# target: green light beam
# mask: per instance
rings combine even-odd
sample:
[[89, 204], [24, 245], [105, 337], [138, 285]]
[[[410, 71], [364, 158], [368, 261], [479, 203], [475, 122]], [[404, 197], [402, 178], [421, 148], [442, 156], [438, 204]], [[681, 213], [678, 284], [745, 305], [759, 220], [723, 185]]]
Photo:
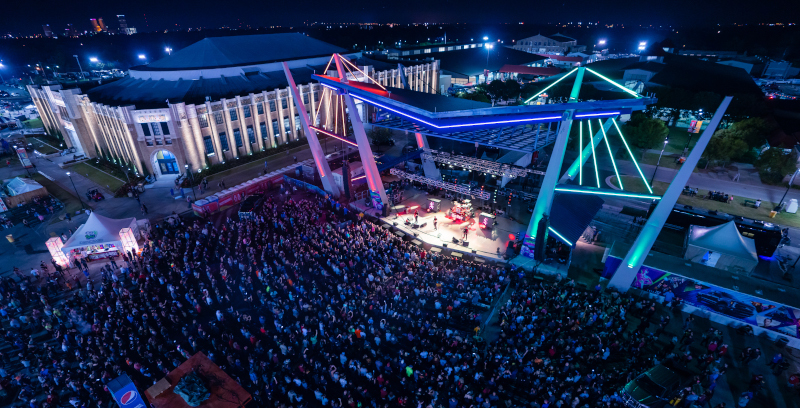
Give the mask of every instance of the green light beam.
[[[594, 166], [595, 174], [596, 176], [597, 188], [601, 187], [599, 179], [599, 173], [597, 165], [596, 155], [594, 143], [593, 142], [589, 144], [592, 146], [592, 155]], [[593, 133], [591, 125], [591, 121], [587, 121], [588, 125], [588, 129], [590, 134], [594, 134]]]
[[548, 230], [551, 232], [563, 241], [568, 245], [571, 246], [573, 246], [573, 244], [554, 229], [553, 228], [548, 226]]
[[563, 193], [585, 194], [590, 195], [600, 195], [630, 198], [653, 199], [660, 200], [661, 197], [654, 195], [638, 194], [634, 193], [622, 192], [616, 192], [603, 190], [578, 189], [566, 187], [556, 187], [555, 191]]
[[612, 150], [611, 148], [601, 119], [597, 119], [600, 124], [600, 127], [603, 134], [603, 138], [608, 149], [609, 153], [619, 186], [621, 190], [624, 190], [622, 180], [620, 176], [614, 159]]
[[579, 137], [579, 146], [580, 158], [579, 177], [579, 185], [582, 185], [582, 175], [583, 157], [583, 153], [582, 132], [582, 122], [583, 121], [579, 122], [579, 130], [580, 128]]
[[534, 95], [530, 98], [524, 102], [526, 104], [544, 92], [557, 84], [561, 81], [569, 76], [573, 73], [577, 71], [579, 68], [575, 68], [564, 76], [545, 88]]
[[639, 166], [621, 131], [614, 118], [611, 118], [612, 122], [617, 130], [623, 142], [625, 147], [631, 158], [635, 166], [650, 194], [654, 194], [648, 182]]
[[613, 81], [606, 77], [587, 67], [586, 70], [587, 70], [604, 80], [619, 88], [637, 98], [641, 98], [641, 95]]

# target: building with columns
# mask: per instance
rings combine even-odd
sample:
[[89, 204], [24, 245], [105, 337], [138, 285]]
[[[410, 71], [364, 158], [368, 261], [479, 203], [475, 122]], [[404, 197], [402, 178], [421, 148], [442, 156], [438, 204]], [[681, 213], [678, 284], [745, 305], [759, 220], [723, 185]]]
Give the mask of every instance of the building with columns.
[[[60, 85], [28, 86], [29, 91], [47, 129], [61, 132], [65, 145], [88, 157], [105, 156], [139, 173], [159, 176], [182, 173], [185, 165], [199, 169], [278, 146], [304, 137], [298, 113], [281, 64], [286, 61], [302, 96], [302, 104], [314, 122], [321, 127], [331, 126], [332, 117], [344, 107], [335, 106], [336, 98], [311, 79], [311, 74], [327, 72], [335, 77], [336, 67], [328, 63], [333, 53], [339, 53], [385, 86], [402, 87], [401, 68], [405, 73], [410, 89], [435, 94], [439, 75], [438, 60], [402, 65], [364, 58], [360, 52], [346, 53], [343, 49], [303, 35], [295, 33], [206, 38], [151, 64], [131, 68], [127, 77], [83, 92], [78, 88], [65, 89]], [[366, 120], [367, 112], [359, 106], [360, 112]]]

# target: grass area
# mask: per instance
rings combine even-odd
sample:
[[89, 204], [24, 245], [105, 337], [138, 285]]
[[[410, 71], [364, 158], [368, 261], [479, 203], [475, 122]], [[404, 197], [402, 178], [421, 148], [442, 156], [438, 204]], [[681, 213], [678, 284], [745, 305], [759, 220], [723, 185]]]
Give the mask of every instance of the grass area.
[[29, 129], [43, 128], [43, 123], [41, 119], [39, 118], [35, 118], [37, 119], [33, 119], [26, 121], [22, 122], [24, 128]]
[[[659, 166], [667, 168], [678, 168], [678, 164], [674, 161], [678, 156], [673, 154], [665, 152], [661, 158]], [[637, 161], [641, 164], [645, 164], [654, 165], [658, 162], [659, 157], [659, 153], [649, 153], [645, 153], [644, 158], [640, 156], [637, 157]]]
[[28, 137], [28, 141], [33, 144], [34, 148], [41, 153], [47, 155], [58, 152], [58, 150], [54, 148], [49, 144], [35, 137]]
[[[46, 188], [49, 193], [55, 197], [65, 205], [65, 210], [73, 215], [78, 211], [82, 209], [81, 203], [77, 197], [75, 197], [74, 192], [71, 193], [61, 187], [52, 181], [37, 173], [32, 175], [32, 179], [33, 179]], [[58, 222], [58, 217], [54, 219]]]
[[[4, 155], [0, 158], [0, 168], [7, 167], [13, 167], [21, 164], [20, 163], [19, 158], [15, 152], [14, 154]], [[6, 166], [6, 162], [10, 160], [10, 165]]]
[[[292, 156], [292, 151], [305, 148], [308, 145], [300, 145], [289, 150], [289, 155], [284, 151], [235, 167], [203, 177], [199, 178], [198, 181], [204, 178], [211, 182], [211, 181], [223, 179], [228, 176], [249, 170], [254, 169], [258, 170], [258, 173], [253, 175], [253, 178], [263, 174], [264, 164], [265, 161], [273, 161], [277, 158], [288, 157]], [[286, 166], [277, 166], [271, 163], [268, 170], [270, 172]], [[324, 138], [320, 138], [321, 142], [324, 143]]]
[[689, 148], [691, 151], [700, 135], [701, 134], [692, 134], [688, 133], [688, 128], [678, 127], [669, 127], [669, 141], [665, 149], [665, 154], [670, 153], [682, 154], [688, 140], [689, 143]]
[[37, 138], [43, 142], [49, 144], [57, 149], [65, 149], [66, 147], [63, 140], [48, 134], [40, 134], [35, 136]]
[[[762, 200], [760, 208], [754, 208], [751, 206], [745, 206], [745, 200], [749, 200], [754, 201], [756, 198], [735, 196], [733, 203], [729, 204], [717, 201], [702, 198], [707, 195], [708, 191], [700, 189], [696, 197], [690, 197], [682, 194], [677, 203], [705, 209], [718, 211], [733, 215], [789, 226], [800, 228], [800, 216], [784, 212], [780, 213], [773, 218], [769, 217], [770, 211], [778, 204]], [[622, 176], [624, 185], [626, 190], [643, 193], [648, 193], [644, 183], [640, 178], [629, 176]], [[653, 186], [654, 194], [663, 195], [669, 184], [665, 182], [656, 181]], [[616, 176], [610, 181], [616, 185]]]
[[119, 179], [105, 172], [100, 170], [89, 164], [82, 162], [69, 167], [69, 169], [88, 178], [98, 184], [106, 187], [112, 192], [114, 192], [123, 186], [125, 183]]
[[206, 177], [201, 177], [206, 179], [210, 182], [213, 180], [219, 180], [234, 174], [248, 170], [257, 169], [258, 173], [253, 176], [254, 178], [262, 174], [264, 166], [264, 162], [270, 158], [264, 158], [251, 162], [217, 173], [211, 175]]

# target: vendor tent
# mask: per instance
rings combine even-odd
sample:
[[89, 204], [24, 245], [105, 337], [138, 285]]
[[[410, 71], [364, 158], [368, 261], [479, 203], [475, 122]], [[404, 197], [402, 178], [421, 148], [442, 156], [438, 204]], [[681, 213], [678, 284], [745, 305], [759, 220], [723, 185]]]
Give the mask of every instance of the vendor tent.
[[691, 226], [689, 231], [688, 246], [684, 258], [693, 262], [704, 264], [716, 268], [738, 273], [750, 273], [758, 263], [758, 258], [754, 240], [742, 236], [739, 232], [734, 221], [713, 227]]
[[112, 219], [98, 215], [94, 212], [92, 212], [86, 222], [78, 228], [69, 240], [64, 244], [62, 249], [66, 255], [72, 250], [92, 245], [107, 244], [112, 244], [122, 252], [123, 247], [119, 233], [122, 228], [130, 228], [134, 231], [134, 235], [138, 237], [138, 229], [135, 218], [119, 219]]
[[43, 186], [33, 180], [25, 178], [16, 177], [7, 183], [6, 187], [10, 196], [17, 196], [26, 193], [41, 189], [43, 189]]
[[42, 185], [31, 179], [18, 177], [11, 180], [5, 185], [5, 189], [9, 197], [5, 197], [6, 205], [10, 208], [30, 201], [36, 197], [46, 196], [48, 192]]

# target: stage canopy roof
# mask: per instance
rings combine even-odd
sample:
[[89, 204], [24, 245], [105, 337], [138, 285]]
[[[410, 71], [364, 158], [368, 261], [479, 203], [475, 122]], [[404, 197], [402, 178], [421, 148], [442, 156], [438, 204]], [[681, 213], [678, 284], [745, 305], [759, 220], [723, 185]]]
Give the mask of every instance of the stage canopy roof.
[[724, 224], [712, 227], [704, 227], [694, 225], [690, 227], [687, 250], [684, 258], [697, 263], [707, 264], [716, 268], [729, 270], [742, 269], [749, 272], [753, 270], [758, 262], [758, 258], [754, 240], [743, 236], [739, 233], [734, 220]]
[[130, 228], [137, 232], [136, 218], [117, 219], [113, 219], [102, 216], [92, 212], [85, 224], [81, 225], [72, 236], [64, 245], [62, 249], [66, 254], [73, 249], [85, 247], [90, 245], [109, 244], [114, 244], [121, 252], [123, 247], [120, 237], [119, 231], [124, 228]]

